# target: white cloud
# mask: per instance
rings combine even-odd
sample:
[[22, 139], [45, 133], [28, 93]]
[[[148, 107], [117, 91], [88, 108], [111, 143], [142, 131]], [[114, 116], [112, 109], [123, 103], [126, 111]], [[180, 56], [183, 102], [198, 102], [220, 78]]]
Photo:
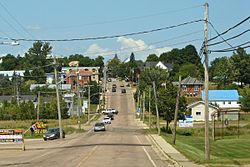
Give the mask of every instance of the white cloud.
[[148, 55], [151, 54], [155, 54], [159, 56], [160, 56], [161, 53], [170, 51], [173, 49], [169, 47], [160, 48], [156, 48], [156, 46], [146, 44], [142, 39], [136, 40], [132, 38], [120, 37], [117, 39], [117, 42], [121, 44], [121, 47], [119, 52], [118, 53], [118, 57], [122, 59], [123, 60], [130, 56], [131, 52], [134, 52], [135, 56], [136, 59], [145, 61]]
[[93, 56], [100, 56], [98, 55], [102, 56], [105, 56], [110, 54], [109, 49], [100, 47], [98, 44], [94, 44], [90, 45], [84, 54], [85, 55], [90, 57]]

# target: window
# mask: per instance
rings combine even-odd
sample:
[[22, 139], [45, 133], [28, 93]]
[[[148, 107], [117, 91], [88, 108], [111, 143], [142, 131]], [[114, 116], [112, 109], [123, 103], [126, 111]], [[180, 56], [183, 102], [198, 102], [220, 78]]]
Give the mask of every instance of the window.
[[229, 101], [228, 104], [231, 104], [231, 101]]
[[89, 69], [85, 68], [84, 71], [89, 71]]
[[196, 112], [196, 115], [201, 115], [201, 112]]
[[194, 87], [194, 91], [199, 91], [199, 85], [195, 85]]
[[91, 69], [93, 70], [91, 71], [95, 73], [96, 71], [96, 69]]
[[225, 104], [225, 101], [223, 101], [223, 104]]
[[183, 91], [187, 91], [187, 86], [186, 85], [182, 85], [182, 89]]

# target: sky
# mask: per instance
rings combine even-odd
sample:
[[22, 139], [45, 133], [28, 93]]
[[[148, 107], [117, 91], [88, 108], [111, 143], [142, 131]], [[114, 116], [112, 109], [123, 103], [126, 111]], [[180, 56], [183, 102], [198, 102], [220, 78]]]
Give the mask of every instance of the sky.
[[[50, 0], [45, 0], [41, 1], [35, 0], [0, 0], [0, 56], [5, 56], [6, 54], [19, 55], [23, 56], [26, 51], [32, 47], [33, 41], [18, 41], [19, 46], [10, 45], [11, 39], [51, 40], [74, 39], [85, 39], [89, 37], [97, 37], [121, 35], [116, 38], [68, 41], [53, 41], [49, 43], [53, 47], [51, 55], [62, 56], [68, 56], [74, 54], [80, 54], [94, 58], [100, 55], [104, 57], [106, 61], [113, 58], [115, 54], [122, 60], [126, 59], [133, 52], [136, 59], [145, 61], [148, 54], [155, 54], [159, 56], [161, 53], [170, 51], [174, 48], [183, 48], [190, 44], [194, 45], [199, 53], [204, 37], [204, 22], [200, 22], [192, 23], [177, 27], [142, 34], [123, 36], [122, 35], [140, 32], [173, 26], [192, 21], [196, 21], [204, 18], [204, 5], [207, 1], [209, 5], [209, 20], [217, 31], [220, 33], [235, 25], [249, 16], [250, 16], [249, 8], [250, 4], [250, 0], [210, 0], [206, 1], [198, 0], [136, 0]], [[222, 50], [248, 42], [250, 37], [250, 31], [234, 39], [209, 48], [209, 50]], [[211, 43], [217, 42], [239, 34], [250, 28], [250, 19], [241, 25], [213, 41]], [[215, 53], [211, 52], [208, 59], [211, 61], [218, 57], [227, 56], [231, 56], [232, 52]], [[209, 39], [217, 35], [213, 28], [209, 25]], [[249, 48], [245, 50], [249, 53]]]

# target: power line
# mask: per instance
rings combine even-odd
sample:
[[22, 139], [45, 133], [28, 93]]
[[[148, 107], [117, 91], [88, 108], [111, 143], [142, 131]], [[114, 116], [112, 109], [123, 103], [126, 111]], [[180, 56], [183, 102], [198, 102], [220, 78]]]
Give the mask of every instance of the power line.
[[27, 31], [23, 26], [11, 13], [0, 1], [0, 5], [9, 15], [23, 30], [24, 31], [33, 38], [35, 37]]
[[[222, 36], [215, 28], [211, 22], [208, 22], [213, 29], [216, 33], [223, 41], [224, 42], [232, 48], [234, 47], [229, 43], [228, 44], [227, 40], [225, 40]], [[208, 46], [209, 46], [209, 45], [208, 44]]]
[[245, 45], [250, 43], [250, 41], [248, 41], [244, 43], [236, 46], [234, 46], [230, 48], [223, 49], [219, 50], [209, 50], [209, 52], [229, 52], [237, 50], [239, 48], [244, 48], [242, 49], [249, 48], [250, 46], [250, 45], [244, 46]]
[[[88, 55], [91, 54], [89, 55], [101, 54], [99, 53], [105, 54], [106, 52], [106, 54], [114, 52], [123, 52], [123, 51], [136, 49], [141, 47], [142, 46], [138, 46], [136, 47], [129, 47], [113, 50], [111, 50], [103, 52], [90, 52], [88, 53], [89, 52], [85, 53]], [[201, 29], [200, 31], [196, 31], [186, 34], [171, 38], [159, 41], [149, 43], [146, 45], [152, 45], [165, 42], [181, 38], [192, 35], [202, 32]]]
[[[241, 36], [242, 35], [250, 31], [250, 29], [248, 29], [239, 34], [229, 38], [225, 39], [227, 41], [234, 39]], [[224, 42], [225, 41], [218, 41], [220, 42], [216, 42], [208, 45], [209, 46], [217, 45]]]
[[36, 41], [53, 42], [61, 42], [78, 41], [96, 40], [98, 40], [109, 39], [121, 37], [137, 35], [146, 34], [155, 32], [164, 30], [171, 29], [187, 25], [197, 23], [205, 20], [202, 19], [198, 19], [200, 20], [195, 20], [182, 23], [175, 25], [173, 25], [165, 27], [159, 28], [148, 30], [136, 32], [127, 33], [123, 34], [115, 35], [104, 36], [94, 37], [80, 38], [62, 39], [31, 39], [19, 38], [21, 39], [15, 38], [11, 38], [12, 40], [19, 41], [31, 41], [36, 42]]
[[245, 22], [250, 19], [250, 16], [248, 16], [248, 17], [244, 19], [235, 25], [231, 27], [225, 31], [216, 36], [211, 38], [211, 39], [208, 40], [208, 42], [213, 40], [217, 38], [222, 35], [226, 34], [227, 33], [233, 29], [237, 27]]
[[62, 26], [54, 28], [56, 29], [62, 29], [78, 27], [88, 26], [99, 25], [112, 23], [128, 21], [132, 20], [136, 20], [146, 18], [152, 17], [160, 15], [171, 14], [169, 13], [174, 13], [182, 11], [196, 8], [201, 7], [204, 5], [194, 5], [196, 6], [192, 6], [185, 8], [174, 10], [162, 12], [161, 12], [147, 15], [131, 17], [120, 19], [104, 21], [92, 23], [89, 23], [80, 25], [70, 26]]

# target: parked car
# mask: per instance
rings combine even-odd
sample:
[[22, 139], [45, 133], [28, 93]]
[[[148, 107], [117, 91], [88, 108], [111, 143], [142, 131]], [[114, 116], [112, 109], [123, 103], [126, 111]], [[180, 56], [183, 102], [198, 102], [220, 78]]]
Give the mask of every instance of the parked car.
[[114, 87], [112, 87], [112, 92], [116, 92], [116, 88]]
[[111, 124], [111, 118], [107, 116], [103, 118], [102, 122], [106, 124]]
[[122, 89], [121, 92], [122, 93], [126, 93], [126, 89]]
[[118, 85], [114, 84], [113, 83], [112, 88], [117, 88], [117, 86]]
[[105, 123], [101, 122], [97, 122], [96, 124], [95, 122], [94, 129], [95, 133], [97, 131], [105, 131], [106, 130], [105, 125]]
[[114, 114], [111, 112], [106, 115], [112, 120], [114, 120]]
[[[51, 140], [60, 138], [60, 129], [58, 128], [51, 128], [49, 129], [48, 129], [47, 133], [43, 135], [43, 137], [44, 141], [49, 140]], [[63, 138], [65, 138], [65, 133], [63, 130]]]

